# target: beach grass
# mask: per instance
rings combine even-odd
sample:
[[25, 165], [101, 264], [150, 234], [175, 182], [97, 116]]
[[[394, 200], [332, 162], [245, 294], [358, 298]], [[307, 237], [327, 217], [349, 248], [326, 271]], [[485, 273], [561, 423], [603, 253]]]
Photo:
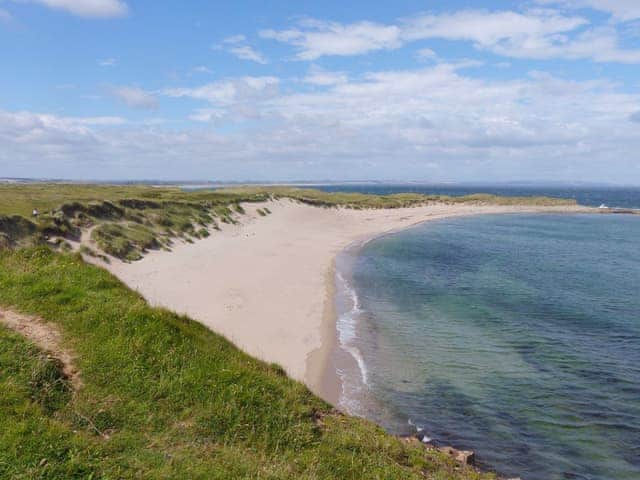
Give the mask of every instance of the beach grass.
[[43, 246], [0, 251], [0, 306], [45, 319], [62, 329], [65, 347], [73, 349], [83, 385], [76, 393], [56, 361], [18, 335], [0, 327], [0, 457], [0, 478], [95, 479], [239, 478], [264, 479], [477, 479], [494, 478], [460, 466], [444, 455], [386, 434], [371, 422], [338, 414], [301, 384], [286, 377], [282, 368], [255, 360], [203, 326], [183, 316], [152, 307], [106, 271], [84, 262], [79, 254], [61, 254]]
[[414, 193], [400, 193], [384, 195], [367, 194], [354, 192], [327, 192], [315, 189], [280, 186], [263, 187], [259, 186], [237, 187], [224, 189], [225, 193], [240, 195], [268, 195], [275, 198], [290, 198], [311, 205], [323, 207], [342, 207], [360, 209], [395, 208], [410, 207], [432, 203], [449, 204], [458, 204], [465, 203], [483, 205], [512, 205], [535, 206], [562, 206], [577, 205], [575, 200], [539, 196], [511, 197], [488, 194], [476, 194], [461, 196], [433, 195]]
[[[265, 187], [255, 186], [185, 191], [177, 187], [156, 187], [148, 185], [96, 185], [31, 183], [27, 184], [0, 184], [0, 247], [25, 246], [61, 239], [78, 241], [83, 230], [92, 229], [91, 238], [102, 252], [127, 261], [134, 261], [143, 257], [148, 250], [161, 248], [170, 249], [174, 239], [180, 238], [188, 242], [206, 236], [221, 224], [237, 224], [240, 217], [246, 213], [242, 204], [284, 198], [323, 208], [375, 209], [408, 207], [432, 203], [451, 204], [467, 203], [487, 205], [539, 205], [550, 206], [573, 205], [576, 201], [541, 197], [501, 197], [484, 194], [455, 197], [406, 193], [379, 196], [357, 193], [323, 192], [319, 190], [276, 186]], [[266, 216], [271, 212], [265, 207], [257, 210], [257, 215]], [[37, 217], [31, 216], [34, 209], [40, 213]]]
[[31, 183], [29, 184], [0, 184], [0, 215], [15, 215], [30, 216], [33, 209], [37, 208], [42, 212], [53, 210], [66, 203], [73, 202], [85, 203], [106, 201], [115, 202], [128, 199], [136, 199], [149, 201], [204, 202], [214, 205], [223, 205], [228, 206], [248, 201], [259, 201], [274, 197], [281, 198], [290, 198], [323, 206], [341, 206], [367, 208], [390, 208], [420, 204], [428, 202], [449, 202], [453, 203], [468, 202], [498, 204], [541, 205], [575, 205], [575, 200], [544, 197], [502, 197], [486, 194], [480, 194], [456, 197], [441, 195], [426, 195], [414, 193], [405, 193], [386, 195], [374, 195], [358, 193], [325, 192], [320, 190], [281, 186], [251, 186], [201, 190], [184, 190], [177, 187], [157, 187], [146, 185], [115, 185]]

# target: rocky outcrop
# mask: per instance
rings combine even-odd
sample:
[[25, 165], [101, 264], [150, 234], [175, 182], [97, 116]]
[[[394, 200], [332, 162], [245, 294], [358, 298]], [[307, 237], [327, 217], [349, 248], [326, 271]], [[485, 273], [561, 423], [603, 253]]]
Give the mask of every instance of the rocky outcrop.
[[[424, 434], [424, 432], [419, 432], [414, 435], [401, 437], [406, 443], [421, 444], [428, 450], [436, 450], [447, 455], [462, 465], [470, 467], [477, 471], [481, 470], [475, 467], [476, 459], [475, 452], [470, 450], [462, 450], [449, 446], [437, 446], [433, 440]], [[498, 480], [521, 480], [521, 478], [511, 478], [497, 477]]]
[[466, 465], [475, 465], [475, 453], [470, 450], [459, 450], [449, 446], [439, 447], [438, 450], [444, 453], [453, 458], [460, 463]]

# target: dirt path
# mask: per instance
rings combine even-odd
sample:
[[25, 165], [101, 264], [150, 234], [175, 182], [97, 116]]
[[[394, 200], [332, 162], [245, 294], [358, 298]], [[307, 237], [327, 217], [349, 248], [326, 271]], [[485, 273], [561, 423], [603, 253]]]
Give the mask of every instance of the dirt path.
[[62, 347], [62, 335], [57, 327], [36, 317], [19, 314], [10, 310], [0, 308], [0, 324], [1, 324], [20, 334], [62, 362], [64, 374], [68, 377], [76, 391], [83, 385], [80, 377], [80, 373], [74, 364], [73, 360], [75, 356], [70, 350]]

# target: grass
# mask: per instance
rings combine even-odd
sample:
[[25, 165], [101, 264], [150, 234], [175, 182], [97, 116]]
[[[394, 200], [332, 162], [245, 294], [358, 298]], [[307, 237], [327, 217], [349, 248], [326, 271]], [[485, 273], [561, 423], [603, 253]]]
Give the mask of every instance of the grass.
[[287, 187], [270, 186], [268, 187], [246, 187], [225, 189], [225, 193], [240, 195], [267, 195], [277, 198], [290, 198], [308, 204], [326, 208], [337, 207], [344, 207], [358, 209], [387, 208], [400, 208], [435, 203], [457, 204], [464, 203], [500, 205], [532, 205], [549, 206], [576, 205], [575, 200], [546, 197], [504, 197], [488, 194], [477, 194], [462, 196], [428, 195], [413, 193], [402, 193], [386, 195], [377, 195], [357, 193], [329, 192], [314, 189]]
[[[170, 249], [174, 239], [181, 238], [188, 242], [204, 237], [219, 228], [219, 223], [236, 224], [245, 211], [241, 203], [287, 198], [310, 205], [327, 208], [341, 207], [358, 209], [406, 207], [431, 203], [464, 203], [510, 205], [572, 205], [576, 201], [541, 197], [500, 197], [484, 194], [455, 197], [406, 193], [381, 196], [355, 193], [330, 193], [317, 190], [288, 187], [247, 187], [212, 190], [185, 191], [174, 187], [86, 185], [70, 184], [39, 184], [0, 184], [0, 248], [30, 245], [57, 238], [79, 240], [82, 229], [94, 227], [92, 238], [103, 252], [128, 261], [138, 260], [150, 249], [161, 248]], [[265, 216], [271, 213], [267, 207], [256, 210], [258, 215]], [[41, 213], [36, 219], [30, 216], [34, 208]]]
[[102, 269], [84, 263], [78, 254], [58, 254], [45, 247], [0, 251], [0, 305], [45, 318], [62, 329], [66, 346], [75, 350], [84, 385], [74, 396], [58, 364], [21, 338], [0, 326], [0, 478], [93, 479], [237, 479], [414, 479], [453, 480], [494, 478], [461, 468], [441, 454], [390, 436], [368, 421], [339, 415], [302, 385], [287, 378], [281, 368], [252, 359], [224, 339], [188, 318], [146, 305], [144, 300]]
[[54, 210], [66, 203], [77, 202], [83, 204], [106, 201], [114, 203], [125, 200], [127, 206], [140, 208], [146, 205], [157, 205], [161, 202], [188, 202], [206, 204], [213, 206], [234, 206], [241, 202], [266, 200], [271, 197], [293, 199], [323, 206], [345, 206], [355, 208], [389, 208], [419, 204], [427, 202], [476, 202], [497, 204], [550, 205], [560, 205], [575, 204], [575, 200], [568, 200], [543, 197], [500, 197], [484, 194], [456, 197], [407, 193], [380, 196], [355, 193], [325, 192], [319, 190], [289, 187], [244, 187], [207, 190], [185, 191], [176, 187], [128, 186], [57, 184], [36, 183], [38, 184], [0, 184], [0, 215], [18, 215], [29, 217], [34, 207], [43, 212]]
[[143, 253], [151, 249], [156, 249], [163, 245], [156, 237], [154, 231], [146, 226], [128, 223], [123, 224], [113, 223], [106, 223], [98, 226], [92, 233], [92, 238], [100, 249], [104, 252], [115, 257], [131, 261], [142, 258]]

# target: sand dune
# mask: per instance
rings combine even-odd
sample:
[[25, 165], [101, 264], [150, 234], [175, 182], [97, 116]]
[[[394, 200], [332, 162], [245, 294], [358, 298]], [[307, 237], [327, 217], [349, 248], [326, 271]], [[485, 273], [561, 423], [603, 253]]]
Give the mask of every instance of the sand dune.
[[293, 378], [306, 382], [314, 391], [334, 403], [336, 386], [327, 385], [324, 368], [329, 347], [335, 335], [335, 321], [333, 317], [332, 266], [336, 255], [352, 243], [428, 220], [470, 214], [545, 211], [584, 211], [583, 207], [532, 207], [457, 205], [438, 205], [388, 210], [323, 209], [300, 204], [287, 200], [266, 203], [272, 214], [264, 218], [255, 210], [265, 205], [244, 205], [247, 212], [240, 225], [226, 226], [223, 230], [193, 244], [179, 244], [170, 252], [151, 252], [142, 260], [129, 264], [114, 260], [107, 268], [132, 288], [138, 291], [152, 304], [186, 314], [226, 337], [248, 353], [266, 361], [280, 364]]

